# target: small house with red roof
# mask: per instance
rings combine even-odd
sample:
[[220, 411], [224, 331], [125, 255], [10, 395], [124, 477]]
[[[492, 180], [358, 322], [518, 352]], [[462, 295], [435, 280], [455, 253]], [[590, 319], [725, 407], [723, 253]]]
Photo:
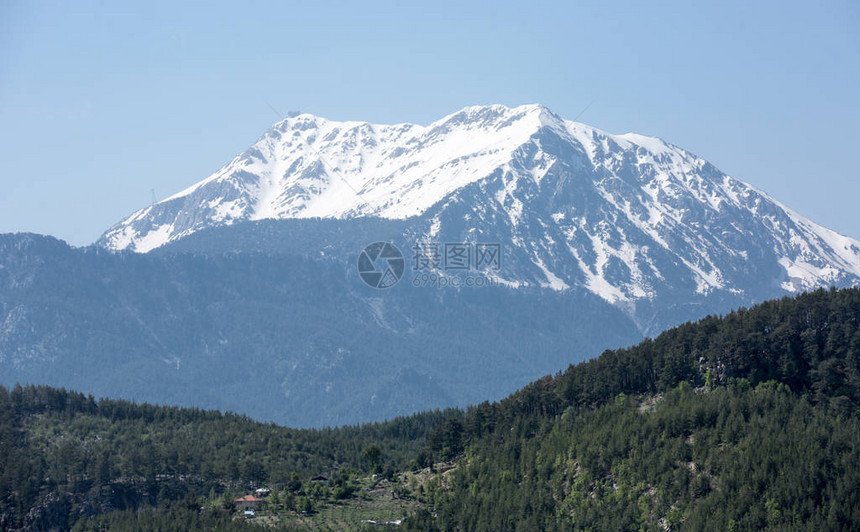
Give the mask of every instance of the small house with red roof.
[[244, 509], [254, 509], [258, 508], [263, 501], [255, 496], [249, 494], [236, 499], [234, 502], [237, 508]]

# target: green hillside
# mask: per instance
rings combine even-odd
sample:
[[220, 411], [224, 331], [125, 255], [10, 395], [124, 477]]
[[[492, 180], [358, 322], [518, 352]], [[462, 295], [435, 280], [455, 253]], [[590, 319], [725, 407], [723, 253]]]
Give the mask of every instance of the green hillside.
[[[814, 292], [678, 327], [631, 348], [612, 351], [534, 383], [506, 399], [462, 411], [432, 412], [373, 425], [324, 430], [292, 430], [238, 416], [93, 398], [50, 388], [0, 389], [0, 529], [159, 530], [247, 529], [265, 525], [293, 529], [385, 528], [365, 521], [410, 516], [397, 530], [853, 530], [860, 525], [860, 289]], [[239, 520], [232, 499], [262, 485], [273, 489], [256, 518]]]

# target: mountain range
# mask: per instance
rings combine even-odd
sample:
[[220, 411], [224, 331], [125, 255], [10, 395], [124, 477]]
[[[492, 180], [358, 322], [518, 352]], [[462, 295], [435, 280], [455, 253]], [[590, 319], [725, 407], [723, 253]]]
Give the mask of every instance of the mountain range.
[[276, 123], [252, 146], [214, 174], [171, 197], [135, 213], [108, 230], [97, 243], [109, 249], [147, 252], [204, 230], [254, 220], [317, 219], [351, 220], [374, 217], [398, 221], [405, 245], [420, 241], [501, 243], [506, 261], [503, 269], [488, 274], [507, 287], [542, 287], [561, 292], [579, 286], [626, 312], [645, 334], [655, 334], [685, 316], [667, 309], [723, 299], [745, 304], [820, 286], [856, 284], [860, 278], [860, 243], [818, 225], [748, 184], [724, 174], [702, 158], [656, 138], [633, 134], [615, 135], [559, 117], [540, 104], [512, 108], [494, 105], [467, 107], [425, 127], [411, 124], [381, 125], [357, 122], [334, 122], [305, 113]]
[[[538, 377], [686, 321], [821, 286], [850, 286], [860, 284], [860, 243], [814, 223], [746, 183], [722, 173], [707, 161], [660, 139], [634, 134], [616, 135], [561, 118], [539, 104], [511, 108], [493, 105], [466, 108], [427, 126], [335, 122], [304, 113], [277, 123], [248, 149], [211, 176], [166, 199], [138, 211], [106, 231], [93, 247], [73, 248], [47, 236], [0, 235], [0, 385], [27, 382], [69, 387], [97, 395], [229, 410], [297, 426], [319, 426], [385, 419], [421, 410], [497, 399]], [[375, 242], [391, 243], [403, 255], [403, 265], [382, 289], [368, 286], [358, 270], [363, 249]], [[392, 264], [374, 253], [361, 267], [384, 269]], [[479, 263], [478, 249], [499, 249], [498, 261]]]

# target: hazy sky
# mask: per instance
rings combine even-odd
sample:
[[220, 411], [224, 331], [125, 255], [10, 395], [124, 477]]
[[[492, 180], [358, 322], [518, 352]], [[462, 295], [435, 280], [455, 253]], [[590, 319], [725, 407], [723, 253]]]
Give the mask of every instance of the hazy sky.
[[635, 132], [657, 136], [708, 159], [723, 171], [754, 185], [813, 220], [860, 239], [860, 182], [854, 159], [860, 149], [860, 12], [858, 2], [718, 2], [719, 7], [700, 7], [698, 2], [439, 2], [336, 2], [140, 2], [66, 2], [0, 0], [0, 232], [27, 231], [52, 234], [79, 246], [93, 242], [108, 226], [150, 202], [152, 188], [160, 199], [201, 180], [253, 143], [280, 114], [297, 109], [337, 120], [428, 123], [468, 105], [543, 103], [565, 118], [578, 120], [613, 133]]

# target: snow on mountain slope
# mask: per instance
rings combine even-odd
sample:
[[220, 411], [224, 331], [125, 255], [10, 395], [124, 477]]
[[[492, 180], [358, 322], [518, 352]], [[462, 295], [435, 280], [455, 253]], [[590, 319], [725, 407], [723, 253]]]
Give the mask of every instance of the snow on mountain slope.
[[354, 122], [334, 122], [306, 114], [279, 122], [249, 149], [210, 177], [155, 205], [139, 211], [108, 231], [101, 239], [107, 247], [145, 252], [210, 225], [271, 218], [379, 216], [389, 218], [405, 218], [420, 214], [448, 194], [481, 178], [507, 162], [512, 151], [527, 141], [540, 126], [545, 110], [537, 106], [523, 106], [505, 120], [499, 120], [502, 106], [468, 108], [425, 127], [408, 124], [388, 126]]
[[634, 134], [614, 135], [558, 117], [540, 104], [510, 108], [493, 105], [466, 108], [425, 127], [410, 124], [382, 125], [354, 122], [335, 122], [305, 114], [277, 123], [246, 151], [210, 177], [157, 204], [138, 211], [106, 232], [98, 243], [107, 248], [146, 252], [205, 228], [261, 219], [378, 217], [405, 220], [412, 237], [448, 241], [471, 240], [501, 242], [505, 247], [505, 268], [495, 276], [509, 286], [539, 286], [559, 291], [580, 286], [621, 307], [632, 307], [669, 293], [684, 297], [720, 293], [760, 298], [822, 286], [857, 284], [860, 279], [860, 243], [815, 224], [747, 184], [726, 175], [701, 158], [656, 138]]

